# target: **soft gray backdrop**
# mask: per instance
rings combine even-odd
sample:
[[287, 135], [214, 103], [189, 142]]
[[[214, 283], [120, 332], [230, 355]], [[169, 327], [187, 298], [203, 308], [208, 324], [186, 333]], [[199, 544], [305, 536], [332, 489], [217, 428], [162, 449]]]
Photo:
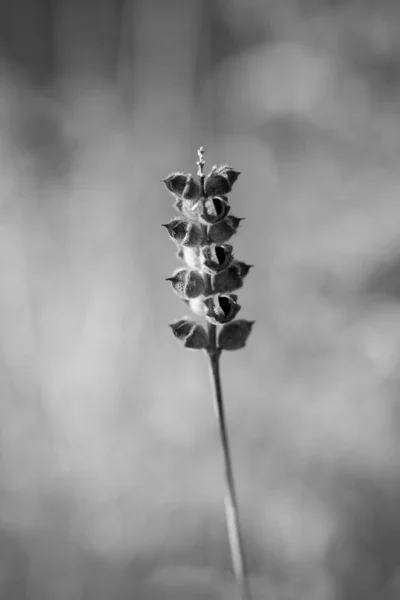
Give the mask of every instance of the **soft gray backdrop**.
[[247, 349], [222, 357], [223, 378], [248, 557], [256, 600], [397, 600], [400, 593], [400, 457], [399, 366], [400, 336], [400, 40], [400, 5], [398, 1], [192, 0], [3, 0], [0, 9], [0, 392], [0, 596], [6, 600], [143, 600], [230, 599], [234, 597], [222, 502], [222, 468], [204, 355], [183, 351], [166, 325], [187, 312], [164, 280], [177, 265], [174, 248], [159, 225], [173, 216], [172, 200], [159, 181], [174, 169], [194, 173], [198, 145], [205, 145], [207, 166], [227, 162], [242, 172], [231, 197], [234, 215], [246, 217], [234, 242], [238, 258], [255, 264], [240, 295], [243, 317], [257, 320]]

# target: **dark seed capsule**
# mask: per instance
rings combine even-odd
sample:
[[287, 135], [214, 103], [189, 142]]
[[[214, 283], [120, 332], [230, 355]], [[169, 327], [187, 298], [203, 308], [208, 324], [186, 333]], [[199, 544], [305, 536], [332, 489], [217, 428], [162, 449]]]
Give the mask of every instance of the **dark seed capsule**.
[[250, 270], [254, 265], [245, 263], [246, 262], [234, 260], [234, 263], [237, 268], [239, 273], [242, 278], [245, 278], [248, 274]]
[[202, 325], [196, 324], [195, 326], [186, 338], [184, 343], [185, 347], [189, 349], [198, 350], [206, 348], [208, 344], [208, 336], [206, 331]]
[[203, 294], [205, 287], [205, 283], [201, 274], [195, 270], [181, 269], [176, 271], [172, 277], [165, 280], [170, 281], [174, 290], [181, 298], [186, 299], [195, 298]]
[[199, 182], [191, 175], [184, 174], [177, 172], [178, 173], [173, 173], [164, 179], [162, 181], [170, 192], [185, 199], [195, 199], [199, 197], [201, 191]]
[[240, 172], [236, 171], [231, 167], [227, 165], [219, 167], [214, 166], [205, 180], [205, 192], [206, 196], [214, 196], [229, 193], [232, 189], [232, 187], [240, 174]]
[[244, 347], [253, 326], [255, 322], [242, 319], [239, 319], [231, 322], [223, 326], [219, 334], [218, 343], [219, 348], [226, 350], [236, 350]]
[[204, 300], [205, 312], [206, 319], [213, 324], [221, 324], [226, 323], [234, 319], [241, 307], [237, 302], [237, 297], [234, 293], [230, 295], [226, 294], [215, 294], [217, 295], [210, 296]]
[[228, 244], [224, 245], [216, 244], [212, 244], [208, 246], [203, 246], [200, 250], [200, 262], [205, 271], [211, 274], [221, 272], [229, 267], [233, 260], [233, 247]]
[[206, 224], [210, 224], [217, 223], [223, 220], [228, 214], [230, 210], [230, 205], [228, 204], [226, 196], [218, 196], [216, 197], [208, 198], [203, 201], [199, 202], [199, 209], [198, 213], [201, 221]]
[[185, 347], [190, 349], [197, 350], [206, 348], [208, 344], [208, 336], [204, 327], [196, 323], [195, 321], [184, 318], [177, 321], [170, 325], [174, 334], [179, 340], [183, 341]]
[[166, 228], [170, 236], [174, 242], [181, 246], [194, 247], [199, 245], [202, 237], [202, 234], [200, 229], [195, 223], [189, 222], [179, 219], [173, 219], [170, 223], [161, 225]]
[[244, 219], [236, 217], [232, 215], [228, 215], [225, 219], [221, 221], [210, 226], [208, 234], [210, 241], [216, 243], [223, 243], [232, 237], [236, 233], [240, 223]]
[[229, 268], [224, 271], [217, 273], [212, 276], [212, 287], [213, 291], [220, 293], [227, 292], [231, 292], [241, 288], [243, 285], [243, 277], [240, 275], [239, 270], [235, 264], [233, 263]]
[[191, 331], [196, 322], [185, 318], [177, 320], [172, 324], [170, 326], [175, 336], [176, 337], [181, 340], [184, 340]]

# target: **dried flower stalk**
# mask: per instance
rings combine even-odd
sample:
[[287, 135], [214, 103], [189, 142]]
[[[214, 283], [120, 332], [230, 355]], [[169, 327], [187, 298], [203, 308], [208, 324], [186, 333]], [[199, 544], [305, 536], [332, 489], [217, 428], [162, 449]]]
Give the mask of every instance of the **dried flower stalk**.
[[234, 292], [243, 286], [243, 281], [252, 266], [235, 259], [232, 244], [228, 242], [236, 232], [242, 219], [232, 216], [228, 196], [240, 173], [228, 165], [214, 166], [208, 176], [204, 176], [204, 148], [199, 148], [198, 153], [198, 180], [191, 175], [175, 172], [162, 181], [175, 199], [174, 206], [181, 216], [164, 225], [170, 237], [178, 246], [177, 257], [185, 263], [185, 267], [179, 269], [168, 279], [177, 295], [196, 313], [206, 318], [206, 328], [187, 316], [176, 321], [171, 326], [173, 333], [188, 349], [205, 351], [209, 358], [210, 377], [212, 382], [215, 413], [218, 423], [224, 462], [226, 491], [225, 498], [225, 511], [234, 573], [242, 600], [251, 599], [240, 526], [232, 463], [225, 417], [220, 372], [220, 356], [223, 350], [236, 350], [244, 347], [254, 322], [243, 319], [235, 319], [241, 308]]

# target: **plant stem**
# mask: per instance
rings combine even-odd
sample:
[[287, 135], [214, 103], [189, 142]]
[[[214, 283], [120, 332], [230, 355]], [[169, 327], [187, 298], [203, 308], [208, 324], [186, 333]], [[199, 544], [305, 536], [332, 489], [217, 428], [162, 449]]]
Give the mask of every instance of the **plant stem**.
[[[225, 511], [229, 542], [235, 579], [240, 593], [241, 600], [251, 600], [251, 597], [240, 526], [238, 506], [235, 488], [232, 463], [224, 408], [220, 372], [220, 356], [221, 352], [217, 344], [217, 325], [207, 322], [208, 344], [207, 352], [209, 359], [209, 370], [213, 390], [214, 408], [216, 418], [218, 423], [224, 464], [225, 478]], [[198, 175], [200, 179], [201, 193], [201, 200], [205, 199], [204, 180], [204, 149], [202, 146], [198, 151]], [[212, 294], [212, 285], [211, 276], [205, 272], [204, 276], [205, 280], [206, 294]], [[208, 234], [208, 227], [202, 224], [203, 239], [207, 240]]]
[[225, 418], [219, 363], [220, 353], [216, 345], [216, 326], [212, 324], [208, 324], [208, 329], [210, 346], [208, 351], [210, 371], [210, 375], [213, 388], [214, 406], [215, 414], [218, 422], [224, 463], [226, 492], [225, 490], [225, 510], [230, 549], [235, 577], [240, 593], [241, 600], [251, 600], [247, 571], [245, 560], [242, 537], [240, 527], [238, 505], [236, 495], [227, 428]]

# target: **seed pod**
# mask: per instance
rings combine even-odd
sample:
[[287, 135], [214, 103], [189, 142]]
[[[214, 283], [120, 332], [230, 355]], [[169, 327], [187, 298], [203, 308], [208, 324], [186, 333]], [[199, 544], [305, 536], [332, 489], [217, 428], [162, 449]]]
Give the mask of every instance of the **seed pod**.
[[208, 237], [209, 241], [216, 243], [223, 243], [225, 242], [236, 233], [241, 221], [243, 220], [243, 218], [239, 218], [232, 215], [228, 215], [225, 219], [221, 221], [210, 226], [208, 233]]
[[218, 337], [218, 345], [220, 349], [227, 350], [235, 350], [245, 347], [247, 339], [251, 332], [252, 327], [256, 321], [249, 321], [242, 319], [238, 319], [223, 326]]
[[205, 271], [211, 274], [223, 271], [229, 267], [233, 260], [233, 247], [228, 244], [224, 245], [216, 244], [212, 244], [208, 246], [204, 246], [200, 248], [200, 262]]
[[184, 174], [177, 172], [171, 174], [162, 181], [165, 185], [169, 191], [175, 195], [185, 199], [195, 199], [199, 197], [201, 190], [199, 182], [191, 175]]
[[197, 270], [178, 269], [171, 278], [166, 278], [167, 281], [170, 281], [175, 292], [183, 299], [195, 298], [203, 294], [205, 287], [205, 283], [201, 274]]
[[212, 276], [212, 291], [220, 293], [227, 292], [231, 292], [241, 288], [243, 285], [243, 278], [240, 273], [239, 269], [235, 263], [237, 261], [233, 261], [233, 264], [229, 268], [224, 271], [217, 273]]
[[241, 288], [243, 285], [243, 281], [249, 271], [253, 266], [241, 261], [233, 260], [233, 261], [230, 267], [224, 271], [214, 274], [211, 279], [212, 285], [212, 290], [219, 293], [226, 292], [231, 292]]
[[181, 246], [194, 247], [199, 245], [202, 237], [201, 229], [194, 223], [185, 221], [181, 219], [173, 219], [170, 223], [161, 225], [166, 228], [170, 236], [175, 243]]
[[199, 202], [199, 209], [198, 213], [199, 215], [200, 221], [206, 224], [210, 224], [217, 223], [223, 220], [228, 214], [230, 210], [230, 206], [227, 201], [227, 196], [215, 196], [217, 197], [208, 198], [201, 202]]
[[218, 167], [214, 166], [205, 180], [205, 192], [206, 196], [215, 196], [229, 193], [232, 189], [232, 187], [240, 174], [231, 167], [227, 165], [225, 165]]
[[194, 321], [186, 318], [175, 321], [170, 326], [174, 334], [179, 340], [183, 341], [185, 347], [191, 349], [197, 350], [206, 348], [208, 344], [208, 336], [206, 331], [203, 326], [198, 324]]
[[245, 263], [246, 262], [234, 260], [234, 263], [237, 268], [239, 273], [242, 278], [245, 278], [248, 274], [250, 270], [254, 265]]
[[237, 302], [237, 295], [235, 294], [227, 295], [229, 294], [215, 294], [204, 299], [205, 313], [206, 319], [213, 324], [221, 324], [226, 323], [234, 319], [241, 307]]

